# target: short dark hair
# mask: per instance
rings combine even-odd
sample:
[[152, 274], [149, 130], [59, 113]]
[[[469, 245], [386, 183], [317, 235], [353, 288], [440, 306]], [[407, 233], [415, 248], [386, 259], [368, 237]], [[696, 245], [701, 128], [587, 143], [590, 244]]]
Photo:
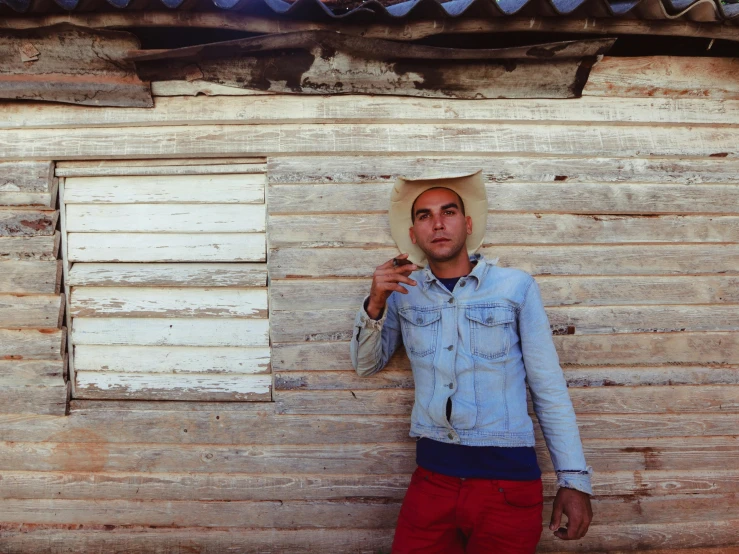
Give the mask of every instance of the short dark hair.
[[463, 215], [466, 215], [464, 203], [460, 195], [455, 191], [449, 188], [440, 186], [438, 187], [432, 187], [424, 191], [416, 197], [413, 202], [411, 208], [411, 219], [413, 224], [415, 221], [415, 205], [417, 198], [426, 192], [430, 190], [438, 190], [436, 189], [448, 190], [454, 193], [457, 197], [459, 201], [459, 207]]

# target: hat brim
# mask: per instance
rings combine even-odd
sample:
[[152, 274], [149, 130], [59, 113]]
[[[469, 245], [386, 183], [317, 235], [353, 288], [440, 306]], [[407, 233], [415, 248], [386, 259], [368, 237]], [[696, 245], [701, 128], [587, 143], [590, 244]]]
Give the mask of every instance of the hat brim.
[[411, 217], [411, 207], [417, 197], [430, 188], [441, 187], [451, 189], [461, 197], [465, 207], [465, 214], [472, 218], [472, 233], [467, 237], [466, 244], [469, 254], [476, 252], [482, 244], [485, 236], [488, 207], [487, 196], [481, 169], [471, 174], [452, 175], [417, 178], [398, 177], [392, 191], [389, 216], [392, 237], [402, 253], [408, 252], [410, 261], [422, 267], [427, 265], [426, 254], [410, 240], [409, 229], [413, 224]]

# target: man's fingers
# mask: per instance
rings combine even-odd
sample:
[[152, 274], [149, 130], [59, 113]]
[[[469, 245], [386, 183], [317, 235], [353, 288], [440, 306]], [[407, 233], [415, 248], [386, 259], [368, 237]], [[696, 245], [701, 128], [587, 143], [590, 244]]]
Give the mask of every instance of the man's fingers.
[[549, 527], [552, 531], [556, 530], [560, 528], [562, 512], [562, 504], [558, 496], [554, 502], [552, 514]]

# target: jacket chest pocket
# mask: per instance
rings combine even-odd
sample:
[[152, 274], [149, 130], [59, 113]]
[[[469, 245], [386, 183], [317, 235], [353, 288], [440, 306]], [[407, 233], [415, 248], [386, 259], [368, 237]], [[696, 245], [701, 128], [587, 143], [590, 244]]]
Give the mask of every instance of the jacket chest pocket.
[[500, 306], [495, 307], [471, 307], [466, 309], [466, 314], [470, 327], [470, 336], [472, 355], [488, 359], [493, 359], [503, 356], [508, 353], [510, 346], [510, 327], [515, 321], [515, 314], [512, 308]]
[[409, 308], [400, 312], [404, 344], [407, 350], [414, 355], [420, 357], [426, 356], [435, 351], [439, 329], [441, 314], [441, 310], [422, 310], [413, 308]]

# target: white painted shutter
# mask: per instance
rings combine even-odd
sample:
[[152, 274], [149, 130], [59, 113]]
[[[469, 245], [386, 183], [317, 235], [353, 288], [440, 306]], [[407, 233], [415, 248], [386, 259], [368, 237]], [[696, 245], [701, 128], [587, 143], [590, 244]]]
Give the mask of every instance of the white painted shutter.
[[240, 159], [59, 162], [63, 245], [71, 322], [70, 345], [70, 367], [74, 375], [74, 397], [83, 399], [194, 400], [271, 400], [271, 387], [266, 252], [265, 159]]

